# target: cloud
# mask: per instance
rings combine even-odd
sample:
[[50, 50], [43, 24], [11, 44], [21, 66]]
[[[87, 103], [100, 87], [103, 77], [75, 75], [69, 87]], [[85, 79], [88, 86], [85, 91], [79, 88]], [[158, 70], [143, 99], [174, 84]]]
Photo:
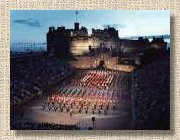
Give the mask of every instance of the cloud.
[[42, 26], [38, 20], [32, 19], [22, 19], [20, 20], [13, 20], [14, 23], [27, 25], [33, 27], [41, 27]]
[[125, 28], [126, 26], [122, 24], [104, 24], [102, 25], [105, 29], [106, 28], [109, 26], [109, 27], [113, 27], [117, 29], [121, 28]]

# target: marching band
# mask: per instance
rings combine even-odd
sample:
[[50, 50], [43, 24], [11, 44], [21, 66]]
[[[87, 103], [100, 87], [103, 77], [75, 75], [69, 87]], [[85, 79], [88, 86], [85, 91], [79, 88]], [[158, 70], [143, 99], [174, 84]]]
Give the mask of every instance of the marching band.
[[120, 94], [118, 90], [114, 90], [114, 89], [110, 87], [113, 87], [115, 83], [119, 82], [118, 77], [122, 78], [121, 77], [118, 73], [111, 71], [107, 71], [93, 70], [95, 71], [91, 71], [85, 72], [87, 73], [80, 77], [75, 77], [80, 79], [74, 79], [75, 83], [73, 84], [76, 86], [68, 85], [59, 87], [56, 92], [52, 92], [52, 93], [48, 95], [47, 99], [45, 99], [43, 106], [43, 110], [48, 111], [54, 111], [65, 112], [70, 114], [70, 117], [72, 117], [72, 114], [80, 113], [105, 114], [105, 115], [110, 112], [113, 112], [118, 109], [118, 103], [121, 96], [118, 94]]

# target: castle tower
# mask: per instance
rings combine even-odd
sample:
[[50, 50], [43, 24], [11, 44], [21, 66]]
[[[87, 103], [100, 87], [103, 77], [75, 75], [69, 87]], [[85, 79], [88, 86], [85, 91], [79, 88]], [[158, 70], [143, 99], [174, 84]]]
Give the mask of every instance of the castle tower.
[[74, 30], [77, 31], [79, 30], [79, 26], [78, 17], [79, 12], [77, 10], [76, 12], [76, 20], [74, 24]]
[[74, 30], [77, 31], [79, 30], [79, 24], [80, 23], [76, 22], [74, 24]]
[[46, 37], [47, 41], [46, 39], [47, 43], [47, 50], [49, 54], [53, 53], [53, 49], [54, 37], [55, 30], [54, 27], [49, 27], [49, 31], [47, 32]]

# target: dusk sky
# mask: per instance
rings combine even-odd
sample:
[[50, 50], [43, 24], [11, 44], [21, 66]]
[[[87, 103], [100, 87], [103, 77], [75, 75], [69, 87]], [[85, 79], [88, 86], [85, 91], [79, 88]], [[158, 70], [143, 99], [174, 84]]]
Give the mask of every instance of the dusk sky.
[[[79, 10], [78, 19], [80, 26], [84, 26], [88, 28], [88, 32], [91, 33], [91, 28], [98, 28], [103, 29], [104, 25], [115, 25], [116, 29], [118, 29], [120, 37], [137, 36], [155, 35], [159, 35], [170, 34], [170, 10], [149, 10], [131, 11], [125, 10], [127, 11], [113, 10]], [[46, 42], [46, 34], [49, 26], [55, 26], [56, 28], [59, 26], [64, 26], [67, 28], [73, 28], [76, 17], [76, 10], [12, 10], [11, 13], [10, 23], [11, 27], [10, 34], [11, 38], [11, 42]]]

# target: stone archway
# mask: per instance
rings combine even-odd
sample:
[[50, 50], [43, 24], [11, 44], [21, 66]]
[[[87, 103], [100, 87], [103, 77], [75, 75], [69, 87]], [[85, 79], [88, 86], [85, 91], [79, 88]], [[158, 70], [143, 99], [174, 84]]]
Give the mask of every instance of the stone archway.
[[106, 67], [105, 62], [102, 58], [101, 60], [100, 58], [99, 63], [97, 66], [98, 69], [105, 69]]
[[105, 61], [104, 60], [100, 60], [99, 62], [99, 66], [102, 66], [100, 67], [105, 66]]

